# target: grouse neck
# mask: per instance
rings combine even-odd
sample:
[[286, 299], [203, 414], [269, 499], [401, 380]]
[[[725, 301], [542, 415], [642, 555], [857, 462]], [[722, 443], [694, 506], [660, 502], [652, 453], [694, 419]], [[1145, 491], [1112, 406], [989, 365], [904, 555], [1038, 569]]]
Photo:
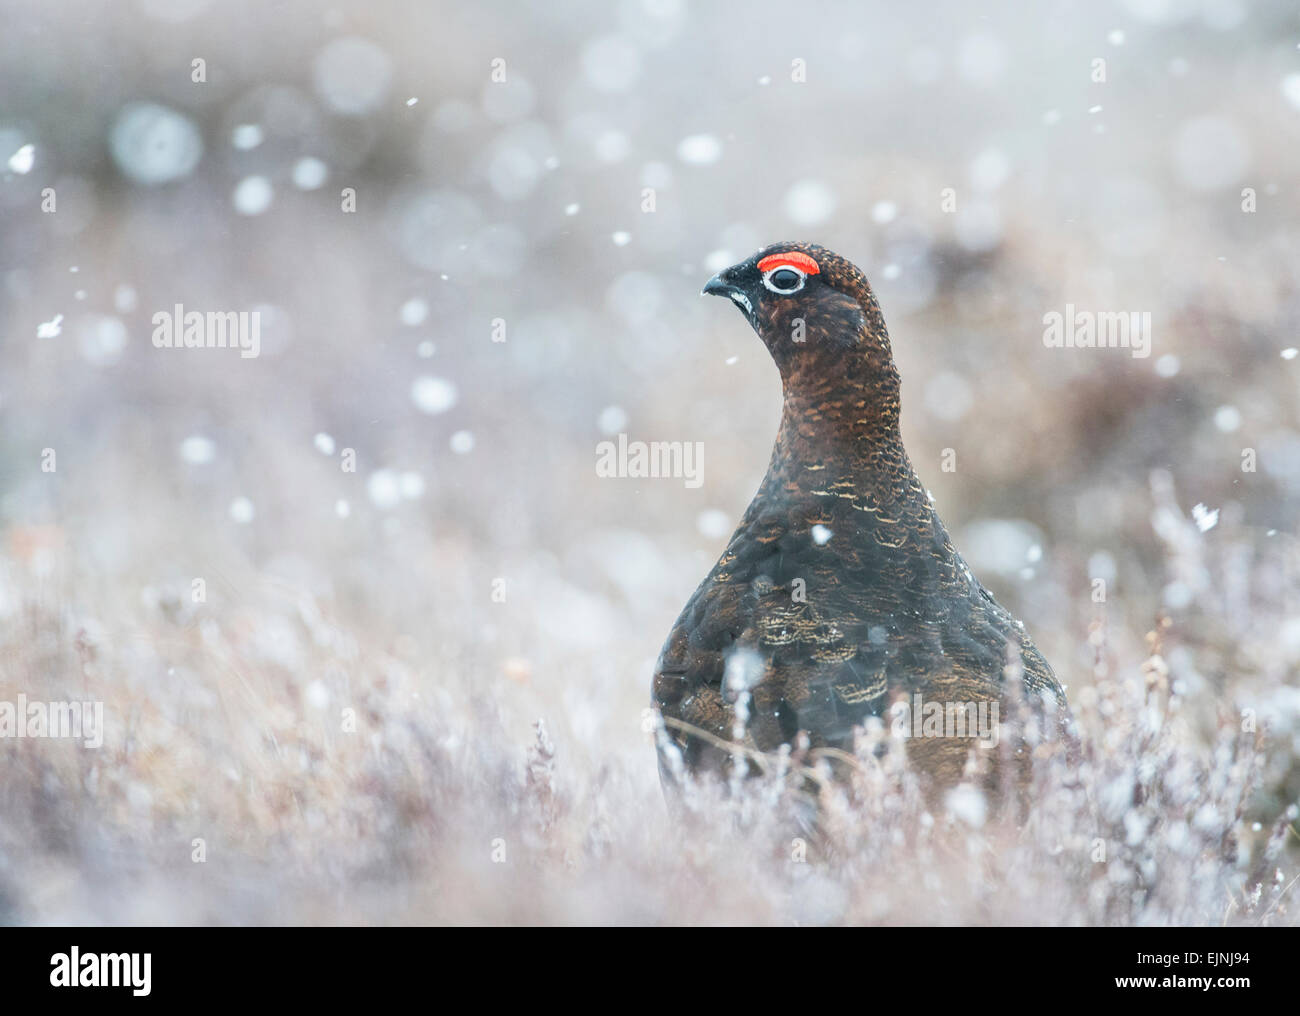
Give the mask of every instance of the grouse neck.
[[873, 364], [837, 365], [831, 370], [808, 369], [792, 371], [783, 376], [783, 411], [774, 454], [789, 461], [834, 460], [852, 461], [866, 467], [880, 459], [882, 452], [901, 450], [900, 413], [900, 378], [892, 361], [879, 366]]

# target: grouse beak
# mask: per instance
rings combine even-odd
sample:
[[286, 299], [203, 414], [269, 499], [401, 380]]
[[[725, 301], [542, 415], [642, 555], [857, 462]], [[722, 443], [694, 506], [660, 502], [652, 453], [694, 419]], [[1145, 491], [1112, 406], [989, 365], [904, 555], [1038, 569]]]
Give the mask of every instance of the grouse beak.
[[734, 291], [735, 287], [724, 281], [721, 272], [712, 277], [705, 285], [701, 292], [701, 295], [713, 295], [727, 297]]
[[728, 269], [713, 276], [704, 287], [701, 295], [714, 295], [729, 298], [740, 308], [748, 320], [757, 327], [755, 323], [754, 308], [743, 287], [732, 282], [727, 277], [733, 273], [735, 269]]

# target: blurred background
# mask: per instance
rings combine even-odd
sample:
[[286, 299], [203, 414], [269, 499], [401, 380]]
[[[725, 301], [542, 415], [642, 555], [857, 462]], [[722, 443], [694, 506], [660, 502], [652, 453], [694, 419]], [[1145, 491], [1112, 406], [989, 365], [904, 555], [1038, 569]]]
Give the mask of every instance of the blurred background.
[[[1286, 0], [1110, 0], [1093, 3], [692, 3], [682, 0], [506, 4], [0, 0], [0, 698], [103, 700], [106, 744], [0, 741], [0, 918], [16, 921], [726, 920], [726, 913], [687, 913], [624, 870], [609, 892], [508, 889], [486, 844], [511, 837], [521, 787], [570, 780], [583, 832], [612, 826], [651, 850], [663, 809], [645, 717], [651, 665], [676, 614], [717, 557], [763, 474], [780, 414], [780, 384], [764, 349], [734, 308], [696, 295], [710, 274], [779, 239], [818, 241], [857, 262], [879, 294], [903, 379], [903, 434], [917, 470], [974, 571], [1028, 627], [1075, 700], [1100, 678], [1139, 674], [1159, 618], [1168, 619], [1159, 654], [1183, 697], [1190, 745], [1226, 711], [1251, 710], [1272, 738], [1251, 815], [1267, 826], [1300, 795], [1300, 558], [1294, 532], [1300, 501], [1300, 13]], [[704, 483], [596, 477], [596, 444], [619, 436], [704, 443]], [[154, 348], [154, 313], [260, 311], [261, 352]], [[1046, 348], [1044, 314], [1083, 310], [1151, 314], [1151, 351]]]

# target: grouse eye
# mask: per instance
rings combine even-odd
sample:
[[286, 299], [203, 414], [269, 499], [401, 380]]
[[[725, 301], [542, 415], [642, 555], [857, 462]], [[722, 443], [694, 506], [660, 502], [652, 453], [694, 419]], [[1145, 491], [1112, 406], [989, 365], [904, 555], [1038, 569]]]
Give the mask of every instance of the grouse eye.
[[787, 294], [797, 291], [803, 285], [804, 275], [796, 270], [786, 267], [777, 269], [766, 276], [764, 282], [771, 291]]

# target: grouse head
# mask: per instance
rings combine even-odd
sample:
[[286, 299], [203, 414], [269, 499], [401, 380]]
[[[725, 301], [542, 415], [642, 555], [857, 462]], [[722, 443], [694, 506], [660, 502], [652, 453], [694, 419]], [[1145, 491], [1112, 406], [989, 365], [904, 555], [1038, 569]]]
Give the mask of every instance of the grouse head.
[[799, 407], [816, 417], [890, 434], [896, 427], [899, 381], [882, 312], [864, 274], [850, 261], [817, 244], [784, 241], [764, 248], [747, 259], [718, 273], [704, 286], [703, 293], [730, 298], [741, 310], [768, 349], [781, 372], [788, 410]]

